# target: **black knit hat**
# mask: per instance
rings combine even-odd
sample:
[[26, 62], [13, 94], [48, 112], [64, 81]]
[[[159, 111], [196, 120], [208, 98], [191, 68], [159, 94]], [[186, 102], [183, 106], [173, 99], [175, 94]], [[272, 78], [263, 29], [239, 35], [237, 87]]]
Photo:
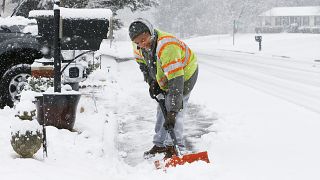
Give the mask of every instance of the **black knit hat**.
[[129, 35], [132, 41], [138, 36], [143, 33], [145, 32], [149, 32], [150, 34], [150, 31], [148, 27], [148, 26], [143, 23], [139, 21], [134, 21], [136, 22], [132, 22], [129, 27]]

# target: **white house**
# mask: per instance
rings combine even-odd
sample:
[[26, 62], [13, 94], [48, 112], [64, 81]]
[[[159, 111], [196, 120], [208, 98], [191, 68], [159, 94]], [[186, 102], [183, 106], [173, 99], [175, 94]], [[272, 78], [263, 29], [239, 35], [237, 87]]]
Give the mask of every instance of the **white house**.
[[320, 6], [311, 6], [309, 7], [276, 7], [269, 10], [259, 15], [260, 19], [260, 26], [274, 26], [272, 27], [278, 26], [287, 27], [285, 26], [295, 25], [299, 27], [301, 26], [305, 26], [310, 27], [319, 26], [320, 28]]

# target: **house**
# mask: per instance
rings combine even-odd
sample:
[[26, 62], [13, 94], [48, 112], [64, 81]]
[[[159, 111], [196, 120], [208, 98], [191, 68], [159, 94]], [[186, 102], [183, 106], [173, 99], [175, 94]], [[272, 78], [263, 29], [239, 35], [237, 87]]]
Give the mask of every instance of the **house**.
[[276, 7], [264, 12], [259, 15], [259, 20], [260, 26], [256, 28], [256, 32], [270, 32], [268, 33], [277, 32], [302, 32], [317, 33], [320, 28], [320, 6], [311, 6], [309, 7]]

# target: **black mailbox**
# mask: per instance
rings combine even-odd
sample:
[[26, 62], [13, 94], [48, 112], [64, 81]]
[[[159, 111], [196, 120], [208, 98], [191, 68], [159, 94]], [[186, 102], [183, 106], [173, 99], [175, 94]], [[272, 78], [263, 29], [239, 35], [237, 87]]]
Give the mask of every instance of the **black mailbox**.
[[[60, 26], [62, 36], [61, 41], [61, 50], [98, 50], [103, 39], [107, 39], [108, 32], [110, 24], [109, 24], [112, 13], [109, 9], [75, 9], [61, 8], [61, 28]], [[48, 44], [49, 46], [53, 45], [54, 30], [53, 14], [53, 10], [35, 10], [30, 12], [29, 17], [37, 19], [38, 27], [38, 31], [39, 39], [40, 43]], [[64, 13], [68, 15], [70, 16], [65, 16]]]
[[262, 36], [255, 36], [255, 40], [258, 42], [261, 42], [262, 40]]
[[259, 44], [259, 51], [261, 51], [262, 47], [261, 49], [262, 44], [261, 46], [262, 42], [261, 44], [262, 40], [262, 36], [261, 35], [259, 36], [255, 36], [255, 42], [256, 40]]

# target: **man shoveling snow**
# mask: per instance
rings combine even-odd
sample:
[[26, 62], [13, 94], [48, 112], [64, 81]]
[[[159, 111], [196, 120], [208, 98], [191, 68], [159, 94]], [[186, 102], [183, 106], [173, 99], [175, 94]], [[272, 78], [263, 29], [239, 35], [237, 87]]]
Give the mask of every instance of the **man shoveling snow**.
[[169, 158], [177, 154], [171, 138], [168, 134], [168, 130], [173, 129], [176, 136], [177, 144], [180, 150], [184, 150], [183, 133], [184, 115], [191, 92], [197, 80], [198, 72], [198, 65], [196, 56], [186, 44], [171, 34], [153, 28], [151, 23], [144, 19], [139, 18], [131, 23], [129, 27], [129, 36], [133, 42], [135, 58], [144, 76], [145, 81], [149, 84], [149, 91], [151, 98], [155, 99], [160, 94], [165, 94], [165, 105], [166, 115], [163, 114], [159, 105], [157, 108], [157, 119], [155, 127], [155, 134], [153, 138], [153, 142], [154, 146], [148, 151], [143, 154], [145, 158], [151, 157], [158, 153], [165, 153], [165, 158]]

